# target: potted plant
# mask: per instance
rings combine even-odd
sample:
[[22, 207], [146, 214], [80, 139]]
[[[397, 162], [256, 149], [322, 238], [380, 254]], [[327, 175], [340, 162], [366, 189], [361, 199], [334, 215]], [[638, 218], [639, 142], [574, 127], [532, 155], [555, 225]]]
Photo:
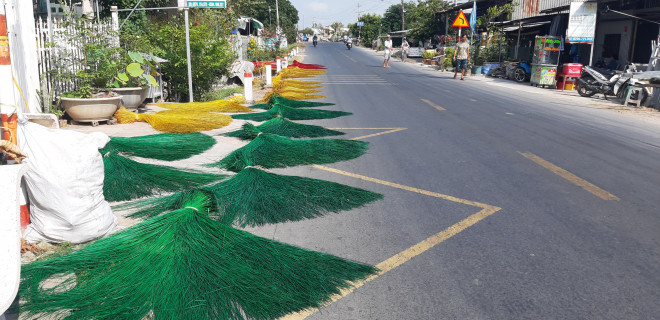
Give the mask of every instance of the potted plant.
[[60, 101], [62, 108], [73, 121], [82, 122], [92, 122], [95, 126], [99, 121], [110, 120], [117, 109], [122, 96], [104, 88], [94, 87], [94, 80], [89, 70], [82, 70], [76, 73], [84, 84], [75, 90], [64, 93], [60, 96]]
[[[121, 95], [121, 103], [126, 109], [133, 110], [137, 109], [145, 100], [150, 86], [158, 87], [158, 83], [154, 77], [158, 75], [156, 71], [157, 66], [154, 59], [146, 59], [142, 53], [130, 51], [125, 56], [126, 60], [129, 62], [123, 70], [115, 75], [110, 85], [113, 91]], [[145, 69], [149, 69], [148, 73]]]
[[454, 64], [453, 57], [453, 56], [455, 49], [451, 47], [446, 47], [444, 50], [445, 58], [444, 56], [443, 65], [444, 69], [447, 70], [453, 71]]
[[472, 57], [472, 70], [471, 70], [473, 75], [480, 74], [481, 74], [484, 61], [484, 55], [480, 46], [478, 44], [474, 46]]
[[62, 108], [73, 121], [84, 122], [91, 122], [95, 126], [100, 121], [112, 119], [122, 96], [108, 90], [107, 86], [114, 75], [118, 73], [122, 63], [120, 58], [122, 49], [114, 45], [112, 36], [106, 32], [102, 33], [91, 27], [84, 20], [70, 18], [70, 23], [72, 32], [62, 35], [69, 46], [73, 48], [80, 48], [80, 54], [62, 54], [61, 58], [50, 72], [54, 77], [67, 82], [76, 89], [61, 94], [59, 98]]
[[424, 63], [430, 64], [431, 59], [434, 57], [435, 57], [435, 51], [433, 50], [425, 50], [422, 54], [422, 59]]

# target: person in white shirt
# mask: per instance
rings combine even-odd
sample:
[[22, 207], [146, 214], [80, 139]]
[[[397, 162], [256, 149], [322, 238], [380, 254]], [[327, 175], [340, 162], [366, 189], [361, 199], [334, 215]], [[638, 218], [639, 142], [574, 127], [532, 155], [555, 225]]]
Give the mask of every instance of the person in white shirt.
[[388, 34], [387, 39], [384, 43], [385, 50], [383, 67], [388, 68], [390, 67], [389, 64], [392, 48], [392, 43], [390, 35], [389, 36]]
[[402, 46], [401, 44], [402, 52], [402, 60], [404, 63], [409, 52], [410, 46], [405, 37], [404, 37], [402, 41]]

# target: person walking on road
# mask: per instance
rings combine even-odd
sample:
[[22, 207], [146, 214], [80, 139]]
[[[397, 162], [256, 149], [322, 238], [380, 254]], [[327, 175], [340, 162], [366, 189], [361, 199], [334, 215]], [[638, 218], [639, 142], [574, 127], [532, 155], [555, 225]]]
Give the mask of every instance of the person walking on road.
[[467, 66], [467, 62], [469, 58], [469, 45], [467, 42], [467, 35], [462, 35], [462, 41], [457, 44], [454, 52], [453, 59], [456, 63], [455, 73], [453, 78], [456, 79], [459, 69], [461, 69], [461, 80], [463, 80], [466, 72]]
[[405, 37], [404, 37], [402, 41], [402, 45], [401, 46], [402, 50], [402, 54], [401, 57], [403, 62], [405, 62], [409, 51], [410, 46]]
[[388, 68], [390, 67], [389, 64], [390, 59], [391, 55], [392, 47], [392, 43], [390, 35], [387, 35], [387, 39], [384, 43], [385, 50], [383, 67]]

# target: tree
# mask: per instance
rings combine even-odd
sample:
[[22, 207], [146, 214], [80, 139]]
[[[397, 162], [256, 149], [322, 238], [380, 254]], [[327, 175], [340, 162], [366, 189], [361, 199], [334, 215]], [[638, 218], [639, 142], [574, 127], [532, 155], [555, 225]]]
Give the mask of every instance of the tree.
[[500, 6], [496, 5], [487, 9], [485, 15], [483, 15], [477, 19], [477, 29], [487, 32], [486, 43], [486, 48], [488, 48], [491, 34], [497, 34], [501, 33], [501, 29], [499, 25], [495, 23], [497, 19], [503, 16], [507, 16], [514, 11], [514, 7], [518, 4], [514, 2], [515, 3], [508, 3]]
[[[107, 8], [100, 14], [105, 17], [110, 16], [110, 12], [108, 9], [112, 6], [116, 6], [120, 9], [132, 9], [139, 3], [138, 8], [151, 8], [162, 7], [177, 6], [177, 0], [143, 0], [140, 4], [138, 0], [100, 0], [99, 5], [104, 8]], [[143, 34], [150, 16], [154, 16], [161, 13], [157, 11], [135, 11], [129, 16], [129, 12], [119, 12], [120, 25], [127, 17], [128, 19], [120, 32], [133, 35], [139, 34]]]
[[[217, 10], [203, 9], [191, 10], [190, 40], [193, 84], [196, 100], [203, 94], [210, 90], [215, 81], [221, 76], [227, 74], [228, 69], [234, 58], [234, 54], [227, 40], [229, 31], [235, 24], [231, 18]], [[167, 84], [166, 88], [169, 94], [168, 99], [176, 101], [188, 100], [185, 26], [182, 16], [178, 15], [166, 20], [152, 22], [149, 26], [146, 34], [153, 47], [154, 54], [169, 61], [161, 65], [164, 80]]]
[[425, 0], [419, 2], [418, 6], [413, 6], [408, 12], [406, 20], [411, 22], [408, 25], [411, 30], [408, 35], [415, 39], [423, 40], [430, 39], [440, 31], [444, 27], [436, 13], [439, 11], [449, 8], [450, 6], [445, 0]]
[[312, 35], [314, 32], [312, 28], [308, 27], [303, 30], [302, 31], [303, 34], [308, 35]]
[[[256, 19], [262, 22], [267, 29], [275, 29], [277, 24], [276, 13], [276, 0], [232, 0], [228, 1], [229, 9], [236, 17], [241, 16], [248, 16]], [[280, 26], [289, 41], [295, 41], [297, 34], [297, 30], [296, 26], [299, 20], [298, 15], [298, 10], [293, 6], [289, 0], [278, 0], [279, 8], [279, 17]]]
[[[386, 11], [383, 17], [382, 26], [382, 32], [398, 31], [402, 30], [402, 15], [401, 4], [394, 4], [389, 7]], [[417, 6], [412, 2], [408, 2], [403, 4], [406, 12], [405, 16], [405, 28], [403, 29], [408, 29], [410, 26], [410, 21], [407, 15]]]
[[[382, 19], [379, 15], [365, 14], [360, 17], [360, 21], [361, 21], [365, 24], [361, 29], [361, 33], [360, 37], [363, 44], [371, 44], [372, 41], [378, 39], [380, 24]], [[349, 32], [354, 36], [352, 37], [357, 37], [360, 32], [360, 27], [357, 26], [357, 24], [349, 24]]]
[[335, 42], [341, 35], [343, 35], [342, 29], [343, 27], [343, 23], [339, 22], [335, 22], [331, 24], [331, 26], [334, 32], [334, 38]]

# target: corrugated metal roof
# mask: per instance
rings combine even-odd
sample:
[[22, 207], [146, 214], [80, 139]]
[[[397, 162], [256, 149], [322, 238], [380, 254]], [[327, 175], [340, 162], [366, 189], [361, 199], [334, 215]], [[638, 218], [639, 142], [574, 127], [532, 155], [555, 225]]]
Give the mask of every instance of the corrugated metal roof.
[[537, 16], [542, 16], [547, 14], [540, 13], [546, 11], [551, 11], [556, 8], [570, 6], [571, 0], [519, 0], [518, 5], [514, 7], [514, 12], [512, 13], [511, 20], [519, 20]]

